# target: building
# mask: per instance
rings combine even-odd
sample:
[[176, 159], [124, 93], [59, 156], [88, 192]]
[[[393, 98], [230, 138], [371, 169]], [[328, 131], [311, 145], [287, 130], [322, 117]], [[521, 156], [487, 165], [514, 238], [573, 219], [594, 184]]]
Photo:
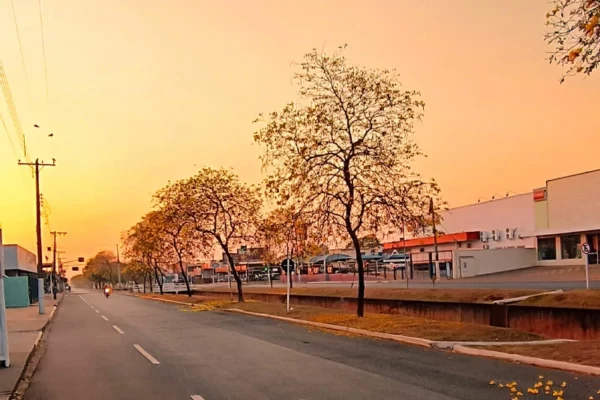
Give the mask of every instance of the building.
[[[437, 238], [439, 267], [436, 277], [461, 278], [534, 266], [535, 260], [535, 238], [529, 236], [534, 230], [534, 207], [531, 193], [526, 193], [449, 209], [441, 212], [442, 219], [437, 228], [440, 233]], [[416, 278], [430, 278], [434, 272], [435, 248], [433, 236], [402, 240], [384, 244], [384, 253], [406, 253], [410, 258], [411, 270], [409, 276]]]
[[37, 259], [35, 254], [20, 246], [15, 244], [10, 244], [6, 245], [3, 245], [5, 265], [5, 274], [8, 276], [37, 276]]
[[[583, 265], [585, 261], [582, 256], [581, 249], [581, 244], [588, 243], [593, 253], [597, 253], [600, 246], [600, 215], [598, 211], [600, 207], [600, 169], [549, 180], [544, 187], [536, 189], [533, 193], [534, 213], [534, 230], [529, 236], [536, 239], [537, 257], [536, 265], [542, 266], [549, 265]], [[597, 254], [589, 254], [589, 264], [599, 264]]]

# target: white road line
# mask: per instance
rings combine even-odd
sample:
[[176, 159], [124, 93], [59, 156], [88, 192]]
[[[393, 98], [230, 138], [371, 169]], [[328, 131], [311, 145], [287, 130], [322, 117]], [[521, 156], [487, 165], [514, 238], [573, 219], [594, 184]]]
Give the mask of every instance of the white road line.
[[124, 333], [118, 326], [114, 325], [113, 326], [113, 327], [118, 333], [123, 335]]
[[96, 313], [100, 313], [100, 311], [96, 309], [94, 310]]
[[103, 316], [101, 316], [105, 321], [109, 321], [107, 317]]
[[146, 357], [152, 364], [157, 365], [161, 363], [157, 360], [147, 352], [139, 345], [137, 344], [132, 345], [145, 357]]
[[191, 398], [193, 400], [205, 400], [202, 396], [198, 395], [192, 395]]
[[89, 305], [90, 304], [86, 301], [88, 300], [85, 300], [80, 294], [78, 297], [87, 304]]

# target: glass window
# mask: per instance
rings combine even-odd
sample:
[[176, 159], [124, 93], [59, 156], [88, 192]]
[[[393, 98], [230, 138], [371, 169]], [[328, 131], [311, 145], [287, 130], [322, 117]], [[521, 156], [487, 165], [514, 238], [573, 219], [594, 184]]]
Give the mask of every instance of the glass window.
[[561, 251], [562, 259], [572, 259], [581, 258], [581, 253], [579, 247], [580, 243], [581, 235], [565, 235], [560, 237], [561, 243]]
[[72, 267], [72, 271], [79, 271], [79, 267]]
[[537, 242], [538, 244], [538, 260], [556, 260], [556, 241], [554, 237], [550, 238], [538, 238]]

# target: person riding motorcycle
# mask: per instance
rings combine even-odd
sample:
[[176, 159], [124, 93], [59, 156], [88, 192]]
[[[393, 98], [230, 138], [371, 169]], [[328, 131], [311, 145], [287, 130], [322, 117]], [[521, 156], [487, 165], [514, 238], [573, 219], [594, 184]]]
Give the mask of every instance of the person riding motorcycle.
[[105, 285], [103, 291], [106, 297], [108, 298], [111, 292], [111, 288], [107, 285]]

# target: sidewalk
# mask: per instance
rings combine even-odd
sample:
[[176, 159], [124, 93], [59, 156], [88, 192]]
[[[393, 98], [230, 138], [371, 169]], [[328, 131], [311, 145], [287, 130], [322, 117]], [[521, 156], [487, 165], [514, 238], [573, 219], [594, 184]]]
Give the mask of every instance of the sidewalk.
[[11, 364], [9, 368], [0, 368], [0, 400], [8, 399], [19, 379], [30, 355], [35, 346], [42, 331], [51, 317], [56, 304], [60, 301], [62, 295], [60, 293], [56, 301], [49, 295], [45, 295], [45, 315], [40, 315], [37, 303], [31, 306], [22, 308], [7, 308], [7, 319], [9, 351]]

